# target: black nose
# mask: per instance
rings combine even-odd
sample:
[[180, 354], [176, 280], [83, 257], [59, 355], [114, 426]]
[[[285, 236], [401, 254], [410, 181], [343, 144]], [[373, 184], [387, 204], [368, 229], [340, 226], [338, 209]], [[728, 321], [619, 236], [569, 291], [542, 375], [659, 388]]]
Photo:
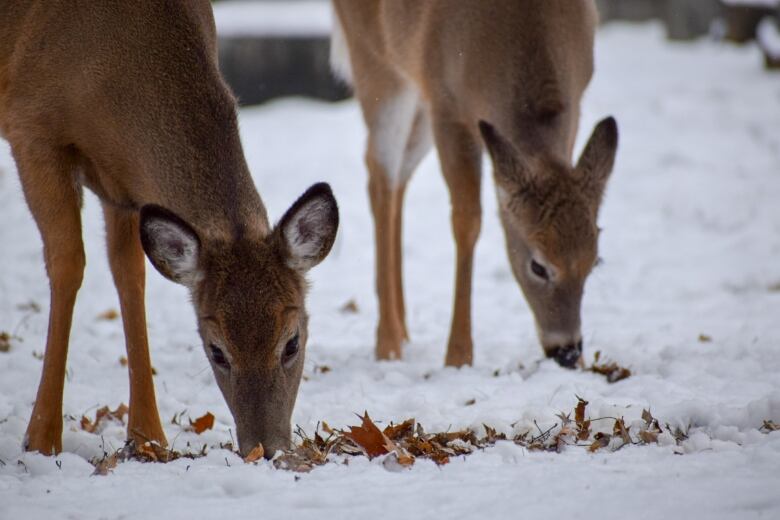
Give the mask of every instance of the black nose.
[[548, 358], [552, 358], [562, 367], [571, 369], [575, 367], [581, 356], [583, 346], [582, 339], [575, 344], [574, 343], [564, 346], [557, 346], [546, 350], [546, 355]]

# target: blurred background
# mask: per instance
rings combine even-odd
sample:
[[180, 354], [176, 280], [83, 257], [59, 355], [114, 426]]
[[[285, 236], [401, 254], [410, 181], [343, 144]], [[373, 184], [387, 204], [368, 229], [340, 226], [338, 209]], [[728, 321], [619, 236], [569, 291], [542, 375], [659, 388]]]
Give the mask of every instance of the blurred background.
[[[336, 102], [349, 96], [349, 89], [332, 76], [329, 66], [329, 38], [332, 14], [329, 0], [222, 0], [213, 2], [219, 40], [220, 68], [242, 105], [258, 104], [277, 97], [301, 96]], [[602, 21], [605, 25], [615, 21], [642, 22], [655, 20], [664, 24], [667, 39], [685, 41], [703, 37], [745, 45], [759, 45], [764, 55], [766, 68], [780, 69], [780, 0], [597, 0]]]

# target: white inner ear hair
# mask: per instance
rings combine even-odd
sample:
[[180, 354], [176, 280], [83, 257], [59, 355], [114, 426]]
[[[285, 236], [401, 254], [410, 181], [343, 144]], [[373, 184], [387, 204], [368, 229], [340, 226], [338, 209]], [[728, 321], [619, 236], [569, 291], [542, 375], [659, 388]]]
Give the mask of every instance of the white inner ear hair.
[[329, 221], [330, 207], [326, 201], [320, 200], [315, 200], [307, 203], [295, 213], [285, 227], [284, 233], [293, 257], [293, 261], [298, 267], [300, 261], [306, 262], [318, 258], [322, 249], [324, 238], [332, 232], [333, 224]]
[[153, 236], [156, 260], [166, 265], [171, 276], [178, 282], [192, 288], [199, 279], [200, 274], [197, 268], [198, 256], [198, 245], [197, 240], [174, 223], [160, 220], [155, 220], [147, 224], [148, 235]]

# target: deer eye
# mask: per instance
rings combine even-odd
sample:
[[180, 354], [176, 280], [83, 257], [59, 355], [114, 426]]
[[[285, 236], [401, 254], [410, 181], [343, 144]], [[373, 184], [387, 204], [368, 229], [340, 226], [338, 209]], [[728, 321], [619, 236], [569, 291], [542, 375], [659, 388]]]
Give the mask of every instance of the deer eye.
[[533, 274], [539, 278], [546, 281], [549, 280], [549, 274], [546, 268], [538, 262], [536, 260], [532, 259], [530, 263], [530, 268]]
[[282, 355], [282, 365], [289, 365], [299, 352], [299, 334], [297, 334], [287, 342], [284, 348]]
[[209, 344], [209, 354], [214, 364], [221, 368], [225, 370], [230, 370], [230, 365], [222, 349], [218, 347], [214, 344]]

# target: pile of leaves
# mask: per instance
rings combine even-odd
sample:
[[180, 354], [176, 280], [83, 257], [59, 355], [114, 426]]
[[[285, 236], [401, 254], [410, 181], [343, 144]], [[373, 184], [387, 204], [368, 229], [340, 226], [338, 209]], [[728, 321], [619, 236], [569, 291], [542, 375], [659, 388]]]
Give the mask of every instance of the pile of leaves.
[[[296, 433], [302, 442], [273, 460], [277, 468], [306, 473], [315, 467], [337, 459], [337, 456], [365, 456], [371, 459], [386, 455], [383, 463], [387, 468], [411, 467], [417, 459], [429, 459], [439, 465], [447, 464], [452, 457], [465, 456], [494, 445], [498, 441], [510, 441], [531, 451], [561, 452], [566, 446], [580, 446], [591, 452], [602, 450], [616, 451], [625, 446], [657, 443], [658, 437], [664, 430], [648, 409], [642, 412], [643, 425], [635, 433], [623, 418], [602, 417], [591, 419], [586, 417], [587, 401], [580, 398], [572, 414], [558, 414], [559, 422], [544, 431], [536, 425], [536, 430], [522, 432], [511, 438], [487, 425], [483, 425], [484, 433], [481, 437], [471, 430], [433, 433], [426, 433], [422, 425], [411, 419], [380, 429], [365, 412], [361, 418], [361, 426], [352, 426], [347, 430], [335, 430], [323, 422], [311, 438], [299, 428]], [[687, 438], [686, 433], [678, 429], [672, 430], [667, 424], [666, 429], [679, 443]], [[593, 429], [593, 423], [612, 421], [611, 433]]]
[[[628, 426], [623, 417], [589, 417], [587, 411], [588, 402], [580, 397], [572, 412], [557, 414], [558, 422], [544, 430], [534, 421], [534, 428], [509, 436], [487, 425], [481, 426], [484, 431], [481, 435], [471, 430], [464, 430], [428, 433], [414, 418], [380, 428], [365, 411], [360, 417], [360, 424], [343, 430], [331, 428], [326, 422], [319, 423], [312, 437], [298, 427], [295, 433], [300, 440], [294, 447], [273, 458], [275, 468], [297, 472], [306, 472], [330, 462], [348, 464], [353, 457], [382, 458], [382, 464], [391, 471], [412, 467], [418, 459], [428, 459], [439, 465], [448, 464], [453, 457], [466, 456], [494, 445], [500, 441], [511, 442], [530, 451], [562, 452], [568, 447], [584, 449], [590, 452], [613, 452], [629, 445], [647, 445], [657, 443], [660, 435], [667, 433], [678, 445], [688, 438], [686, 431], [661, 424], [648, 410], [643, 410], [640, 420]], [[150, 441], [139, 445], [131, 441], [119, 450], [92, 461], [96, 475], [106, 475], [121, 462], [132, 460], [144, 462], [168, 462], [182, 458], [194, 459], [206, 455], [210, 447], [204, 444], [200, 450], [183, 452], [173, 450]], [[80, 425], [86, 431], [99, 434], [107, 420], [123, 422], [128, 408], [121, 404], [115, 411], [105, 407], [98, 410], [94, 420], [82, 416]], [[199, 434], [213, 427], [215, 418], [210, 412], [194, 420], [183, 421], [183, 413], [174, 416], [171, 422], [184, 430]], [[243, 460], [247, 463], [254, 463], [263, 459], [264, 451], [262, 445], [257, 445]], [[760, 430], [766, 433], [777, 431], [780, 427], [771, 421], [765, 421]], [[232, 442], [211, 448], [236, 451]]]

